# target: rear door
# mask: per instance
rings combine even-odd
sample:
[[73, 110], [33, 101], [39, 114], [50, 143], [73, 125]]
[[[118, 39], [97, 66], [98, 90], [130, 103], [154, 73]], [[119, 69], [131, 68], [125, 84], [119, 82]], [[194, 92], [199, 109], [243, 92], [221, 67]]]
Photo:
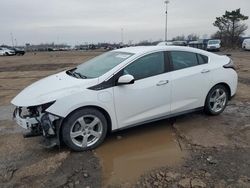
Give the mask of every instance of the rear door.
[[193, 109], [204, 106], [205, 98], [208, 93], [210, 85], [210, 71], [208, 61], [209, 61], [208, 57], [203, 55], [185, 51], [173, 51], [169, 53], [170, 59], [172, 67], [171, 75], [172, 83], [172, 92], [171, 97], [172, 101], [171, 106], [171, 114], [176, 113], [184, 111]]

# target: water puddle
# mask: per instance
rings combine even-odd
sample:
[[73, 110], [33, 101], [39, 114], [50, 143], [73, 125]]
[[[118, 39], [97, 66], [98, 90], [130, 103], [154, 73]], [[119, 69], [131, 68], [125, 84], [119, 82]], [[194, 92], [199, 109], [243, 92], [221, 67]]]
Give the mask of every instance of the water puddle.
[[169, 121], [165, 120], [161, 121], [119, 132], [108, 137], [106, 140], [96, 151], [97, 156], [100, 158], [102, 164], [103, 172], [103, 178], [104, 186], [111, 185], [118, 185], [127, 182], [133, 182], [141, 175], [155, 168], [166, 166], [172, 166], [180, 163], [185, 155], [185, 152], [181, 151], [172, 128]]

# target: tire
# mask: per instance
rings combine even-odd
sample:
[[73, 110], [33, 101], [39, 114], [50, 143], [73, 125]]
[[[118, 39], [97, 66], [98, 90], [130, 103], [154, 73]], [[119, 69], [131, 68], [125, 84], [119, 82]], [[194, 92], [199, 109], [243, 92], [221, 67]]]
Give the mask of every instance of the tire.
[[95, 109], [96, 108], [86, 108], [74, 112], [69, 116], [63, 124], [62, 127], [62, 137], [65, 144], [71, 149], [75, 151], [84, 151], [93, 149], [100, 145], [104, 140], [106, 136], [107, 132], [107, 121], [105, 117], [100, 111]]
[[219, 85], [214, 86], [209, 92], [206, 98], [204, 109], [205, 113], [211, 115], [218, 115], [222, 113], [226, 107], [229, 97], [229, 92], [227, 88], [223, 85], [219, 84]]

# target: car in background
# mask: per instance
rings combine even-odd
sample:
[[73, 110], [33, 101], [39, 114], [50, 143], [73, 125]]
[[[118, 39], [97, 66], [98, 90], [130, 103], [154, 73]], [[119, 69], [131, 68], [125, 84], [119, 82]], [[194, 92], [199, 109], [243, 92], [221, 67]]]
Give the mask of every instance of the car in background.
[[165, 41], [163, 42], [161, 42], [156, 45], [157, 46], [168, 46], [173, 45], [173, 42]]
[[187, 46], [187, 41], [175, 41], [171, 42], [174, 43], [171, 45], [178, 46]]
[[3, 56], [10, 56], [15, 55], [15, 51], [14, 50], [10, 50], [10, 49], [4, 47], [0, 47], [0, 55]]
[[208, 40], [207, 45], [207, 50], [210, 51], [219, 51], [221, 47], [221, 40], [213, 39], [215, 40]]
[[242, 48], [245, 50], [250, 50], [250, 39], [245, 39], [242, 44]]
[[14, 47], [15, 48], [9, 48], [7, 49], [11, 50], [15, 52], [15, 55], [22, 55], [22, 57], [25, 53], [26, 52], [22, 49]]
[[195, 48], [175, 46], [143, 46], [124, 48], [105, 53], [86, 62], [70, 70], [61, 72], [43, 79], [29, 86], [16, 96], [11, 102], [16, 108], [13, 114], [17, 124], [30, 131], [30, 135], [42, 135], [51, 143], [50, 147], [64, 143], [74, 151], [82, 151], [95, 148], [102, 143], [108, 131], [115, 131], [126, 128], [180, 115], [198, 110], [202, 110], [211, 115], [218, 115], [225, 110], [228, 100], [236, 94], [238, 78], [233, 62], [229, 57], [219, 55]]

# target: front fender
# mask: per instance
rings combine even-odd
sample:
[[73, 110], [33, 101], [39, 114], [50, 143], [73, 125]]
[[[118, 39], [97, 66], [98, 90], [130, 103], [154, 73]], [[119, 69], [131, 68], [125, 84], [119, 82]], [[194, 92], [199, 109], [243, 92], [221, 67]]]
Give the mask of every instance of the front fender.
[[[64, 97], [57, 100], [56, 101], [53, 105], [49, 107], [46, 111], [55, 115], [65, 118], [73, 111], [82, 107], [89, 106], [95, 106], [104, 109], [109, 115], [111, 119], [112, 126], [112, 130], [117, 129], [117, 123], [115, 115], [115, 110], [113, 102], [113, 95], [112, 90], [110, 91], [96, 91], [86, 89], [84, 92], [80, 93], [76, 93], [69, 96]], [[100, 100], [100, 96], [103, 92], [106, 95], [107, 92], [109, 93], [109, 96], [107, 100]]]

